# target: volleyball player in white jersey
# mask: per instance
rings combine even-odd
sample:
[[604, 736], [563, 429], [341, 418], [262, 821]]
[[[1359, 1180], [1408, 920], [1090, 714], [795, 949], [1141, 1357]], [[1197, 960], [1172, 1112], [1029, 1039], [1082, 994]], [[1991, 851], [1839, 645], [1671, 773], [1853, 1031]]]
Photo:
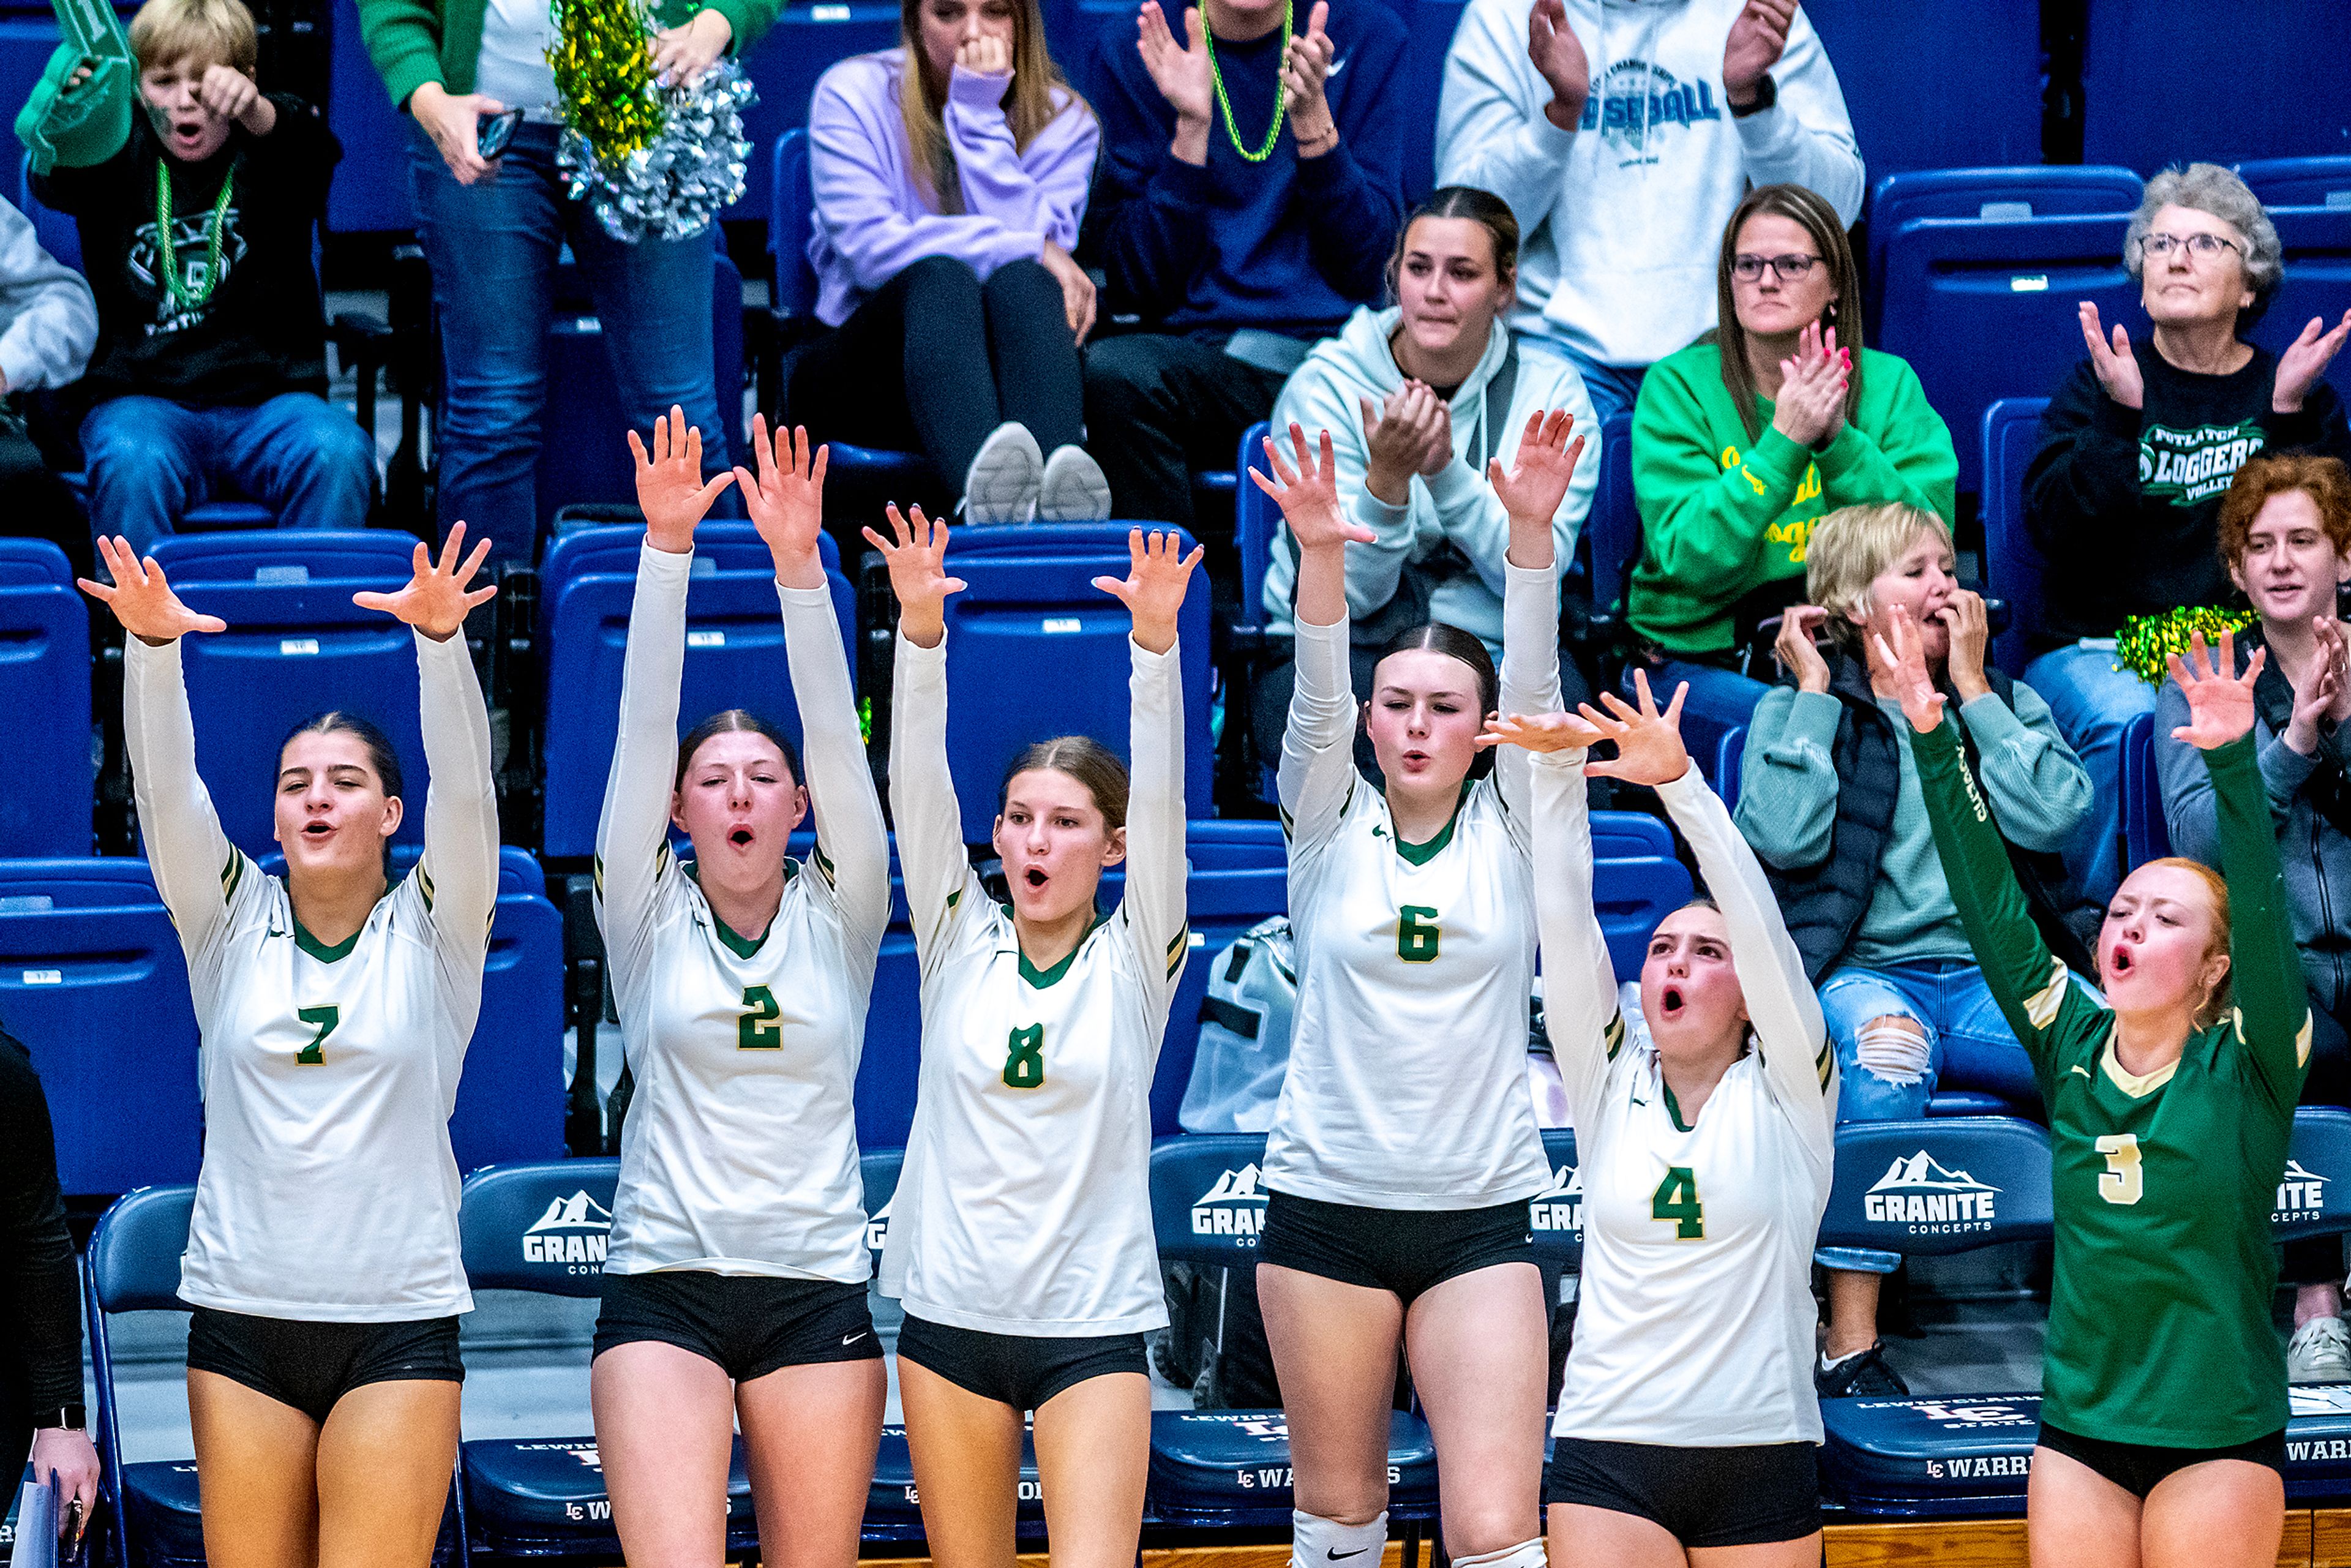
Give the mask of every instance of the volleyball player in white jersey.
[[419, 1568], [431, 1558], [460, 1436], [457, 1314], [472, 1310], [457, 1232], [459, 1182], [446, 1127], [475, 1017], [499, 868], [487, 715], [460, 627], [493, 589], [465, 590], [489, 547], [465, 559], [457, 523], [437, 563], [420, 542], [409, 586], [353, 598], [411, 624], [421, 671], [423, 750], [431, 769], [421, 861], [397, 885], [387, 885], [388, 842], [404, 815], [398, 761], [378, 728], [336, 711], [304, 723], [278, 750], [275, 819], [286, 874], [269, 877], [226, 839], [200, 776], [178, 639], [225, 627], [180, 602], [159, 567], [117, 538], [98, 541], [113, 586], [83, 581], [126, 629], [126, 728], [140, 820], [154, 879], [183, 944], [200, 1032], [204, 1144], [179, 1295], [192, 1305], [187, 1379], [207, 1559], [245, 1568], [323, 1564]]
[[[1054, 1568], [1133, 1568], [1149, 1458], [1150, 1396], [1143, 1333], [1167, 1322], [1149, 1207], [1150, 1086], [1171, 1000], [1186, 957], [1184, 736], [1177, 618], [1200, 549], [1181, 557], [1175, 535], [1131, 532], [1129, 577], [1094, 579], [1131, 611], [1131, 773], [1094, 739], [1070, 735], [1028, 747], [1007, 771], [993, 835], [1012, 902], [995, 904], [969, 863], [947, 757], [944, 600], [965, 585], [946, 573], [946, 525], [890, 508], [894, 540], [865, 533], [885, 554], [900, 606], [889, 786], [921, 964], [923, 1043], [916, 1109], [883, 1263], [882, 1289], [906, 1311], [897, 1346], [900, 1387], [926, 1540], [941, 1568], [1012, 1568], [1023, 1416], [1030, 1410]], [[1102, 870], [1124, 861], [1125, 894], [1106, 917], [1095, 904]]]
[[[639, 1568], [714, 1565], [723, 1561], [731, 1436], [740, 1420], [766, 1562], [793, 1568], [847, 1568], [856, 1557], [887, 1390], [867, 1302], [868, 1255], [852, 1099], [876, 956], [889, 913], [888, 847], [819, 546], [825, 453], [754, 419], [758, 476], [740, 469], [702, 482], [700, 434], [674, 409], [647, 452], [632, 431], [646, 535], [631, 614], [620, 726], [598, 838], [597, 903], [633, 1082], [591, 1376], [598, 1447], [625, 1556]], [[679, 699], [695, 529], [714, 498], [734, 481], [772, 553], [807, 766], [766, 722], [737, 707], [704, 717], [678, 742]], [[785, 852], [813, 801], [819, 841], [805, 864]], [[694, 860], [681, 866], [667, 842], [673, 822], [692, 840]]]
[[[1456, 1563], [1485, 1568], [1535, 1568], [1544, 1543], [1525, 1531], [1539, 1516], [1548, 1326], [1525, 1205], [1550, 1179], [1525, 1076], [1529, 1004], [1536, 943], [1527, 822], [1527, 757], [1509, 750], [1481, 757], [1476, 739], [1499, 704], [1492, 662], [1477, 638], [1442, 624], [1403, 633], [1380, 656], [1371, 700], [1359, 708], [1351, 690], [1344, 549], [1372, 536], [1344, 520], [1335, 495], [1329, 434], [1317, 458], [1293, 423], [1294, 473], [1272, 440], [1265, 447], [1280, 484], [1251, 475], [1280, 506], [1297, 550], [1296, 681], [1280, 770], [1300, 978], [1290, 1065], [1262, 1169], [1270, 1197], [1256, 1276], [1291, 1441], [1296, 1487], [1292, 1563], [1321, 1568], [1379, 1549], [1385, 1534], [1389, 1413], [1400, 1341], [1437, 1445], [1446, 1546]], [[1497, 461], [1488, 475], [1510, 516], [1500, 707], [1547, 711], [1558, 702], [1558, 570], [1551, 526], [1583, 446], [1566, 413], [1537, 413], [1527, 422], [1507, 474]], [[1359, 775], [1353, 752], [1361, 713], [1385, 781], [1384, 790]]]
[[[1499, 721], [1494, 736], [1546, 752], [1533, 758], [1535, 887], [1542, 930], [1546, 1024], [1573, 1114], [1583, 1190], [1584, 1249], [1576, 1332], [1557, 1412], [1546, 1490], [1553, 1560], [1620, 1568], [1702, 1563], [1719, 1568], [1804, 1568], [1821, 1560], [1815, 1449], [1823, 1434], [1811, 1373], [1817, 1324], [1810, 1257], [1833, 1177], [1836, 1071], [1817, 1000], [1757, 859], [1687, 755], [1678, 732], [1681, 692], [1662, 716], [1638, 672], [1638, 708], [1605, 693], [1608, 711]], [[1651, 1044], [1630, 1043], [1617, 1010], [1615, 978], [1592, 902], [1592, 853], [1583, 788], [1587, 770], [1656, 788], [1695, 852], [1710, 894], [1666, 917], [1651, 938], [1640, 979]], [[1586, 746], [1613, 740], [1617, 758], [1584, 767]]]

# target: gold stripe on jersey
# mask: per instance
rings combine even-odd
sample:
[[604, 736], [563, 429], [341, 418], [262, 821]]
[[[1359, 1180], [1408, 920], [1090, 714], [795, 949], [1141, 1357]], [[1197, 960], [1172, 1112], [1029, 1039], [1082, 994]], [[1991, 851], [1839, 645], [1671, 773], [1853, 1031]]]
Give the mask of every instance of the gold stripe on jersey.
[[2069, 972], [2063, 961], [2053, 957], [2049, 981], [2043, 988], [2026, 998], [2024, 1005], [2029, 1022], [2037, 1030], [2048, 1030], [2055, 1020], [2068, 987]]
[[1172, 979], [1184, 962], [1190, 936], [1188, 923], [1179, 928], [1176, 934], [1167, 946], [1166, 976]]
[[[2314, 1019], [2306, 1009], [2303, 1023], [2297, 1034], [2295, 1044], [2298, 1068], [2307, 1066], [2313, 1041]], [[2241, 1044], [2251, 1046], [2246, 1038], [2243, 1015], [2241, 1008], [2231, 1008], [2231, 1014], [2235, 1033]]]
[[604, 898], [605, 862], [603, 857], [600, 854], [594, 857], [592, 863], [592, 885], [594, 897], [600, 902]]
[[837, 887], [837, 877], [834, 865], [819, 842], [812, 852], [811, 861], [825, 880], [829, 887]]
[[220, 877], [225, 903], [233, 899], [242, 880], [246, 862], [241, 852], [232, 847], [227, 860], [223, 868]]
[[1822, 1089], [1825, 1092], [1829, 1084], [1832, 1071], [1833, 1059], [1829, 1039], [1825, 1034], [1815, 1058], [1815, 1064]]
[[424, 862], [420, 859], [415, 869], [419, 890], [429, 914], [434, 905], [435, 890], [431, 875]]
[[1604, 1030], [1606, 1060], [1613, 1063], [1620, 1052], [1627, 1036], [1627, 1028], [1621, 1010], [1613, 1015]]

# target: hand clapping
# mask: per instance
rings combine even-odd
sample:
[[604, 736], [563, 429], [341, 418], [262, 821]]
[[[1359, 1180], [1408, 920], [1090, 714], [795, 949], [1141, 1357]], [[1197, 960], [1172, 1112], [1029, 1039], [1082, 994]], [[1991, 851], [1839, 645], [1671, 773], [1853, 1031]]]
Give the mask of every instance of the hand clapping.
[[1782, 382], [1775, 403], [1772, 427], [1798, 444], [1816, 450], [1825, 448], [1844, 430], [1844, 402], [1851, 373], [1851, 350], [1838, 349], [1834, 327], [1824, 329], [1816, 322], [1806, 325], [1799, 335], [1796, 354], [1782, 362]]

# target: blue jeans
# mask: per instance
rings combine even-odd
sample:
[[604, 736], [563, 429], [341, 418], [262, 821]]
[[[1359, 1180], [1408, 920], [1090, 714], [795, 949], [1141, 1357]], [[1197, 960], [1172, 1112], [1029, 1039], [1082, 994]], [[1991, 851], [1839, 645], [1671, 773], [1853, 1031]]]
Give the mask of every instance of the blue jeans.
[[[1821, 981], [1818, 993], [1840, 1070], [1839, 1123], [1922, 1119], [1941, 1077], [2030, 1104], [2040, 1095], [2029, 1059], [2000, 1012], [1978, 966], [1967, 960], [1907, 961], [1876, 967], [1841, 967]], [[1814, 1255], [1824, 1267], [1886, 1273], [1898, 1266], [1899, 1254], [1871, 1249], [1822, 1248]], [[1863, 1043], [1864, 1026], [1888, 1017], [1911, 1019], [1925, 1037], [1915, 1048]]]
[[[469, 186], [458, 183], [422, 128], [411, 127], [411, 191], [433, 279], [444, 365], [438, 441], [438, 512], [443, 526], [465, 519], [475, 538], [490, 538], [495, 558], [527, 564], [533, 560], [538, 525], [535, 479], [542, 433], [554, 269], [567, 241], [590, 288], [626, 421], [644, 433], [675, 403], [702, 432], [705, 473], [724, 471], [739, 411], [724, 412], [711, 376], [715, 228], [691, 239], [626, 244], [611, 237], [585, 204], [567, 200], [555, 163], [557, 127], [526, 123], [498, 162], [495, 175]], [[579, 439], [579, 432], [558, 431], [556, 439]]]
[[2112, 650], [2074, 646], [2054, 649], [2032, 662], [2022, 678], [2045, 701], [2060, 731], [2084, 764], [2094, 787], [2094, 808], [2064, 853], [2068, 869], [2087, 897], [2101, 904], [2110, 899], [2122, 881], [2121, 837], [2120, 738], [2132, 718], [2155, 708], [2156, 690], [2131, 672], [2116, 669]]
[[1648, 366], [1620, 366], [1603, 363], [1554, 340], [1530, 336], [1521, 340], [1526, 349], [1561, 358], [1574, 368], [1593, 407], [1595, 417], [1602, 425], [1617, 413], [1631, 414]]
[[360, 528], [366, 525], [375, 472], [373, 441], [349, 414], [310, 392], [288, 392], [253, 407], [194, 408], [163, 398], [131, 394], [99, 402], [86, 416], [79, 433], [89, 476], [89, 512], [96, 529], [123, 536], [140, 554], [173, 532], [173, 525], [193, 504], [229, 493], [269, 507], [282, 528]]

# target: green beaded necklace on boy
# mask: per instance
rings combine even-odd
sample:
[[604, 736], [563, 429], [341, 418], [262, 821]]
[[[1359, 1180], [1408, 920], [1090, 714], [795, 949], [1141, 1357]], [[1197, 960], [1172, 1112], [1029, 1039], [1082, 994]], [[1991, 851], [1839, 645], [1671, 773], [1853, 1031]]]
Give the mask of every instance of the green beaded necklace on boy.
[[[1261, 162], [1270, 156], [1279, 138], [1286, 112], [1286, 101], [1277, 79], [1276, 109], [1262, 144], [1253, 152], [1243, 144], [1234, 122], [1233, 113], [1217, 59], [1212, 28], [1208, 25], [1204, 12], [1202, 32], [1211, 70], [1214, 91], [1227, 133], [1237, 152], [1249, 162]], [[1285, 0], [1281, 30], [1281, 59], [1286, 62], [1292, 36], [1292, 7], [1290, 0]]]
[[156, 187], [158, 263], [168, 297], [178, 309], [193, 314], [204, 309], [219, 279], [226, 214], [232, 197], [234, 166], [225, 172], [208, 225], [208, 262], [201, 287], [191, 289], [183, 281], [173, 238], [173, 214], [171, 179], [167, 155], [158, 160]]

